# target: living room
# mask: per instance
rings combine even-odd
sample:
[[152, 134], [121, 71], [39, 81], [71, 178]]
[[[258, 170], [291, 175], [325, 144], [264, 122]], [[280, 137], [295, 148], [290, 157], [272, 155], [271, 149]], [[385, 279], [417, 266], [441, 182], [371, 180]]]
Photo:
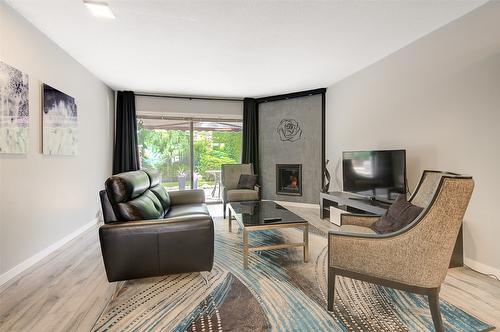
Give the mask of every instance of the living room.
[[116, 330], [229, 331], [489, 331], [500, 325], [500, 292], [499, 223], [493, 195], [499, 184], [497, 146], [500, 130], [500, 3], [496, 1], [174, 1], [0, 0], [0, 331], [112, 331]]

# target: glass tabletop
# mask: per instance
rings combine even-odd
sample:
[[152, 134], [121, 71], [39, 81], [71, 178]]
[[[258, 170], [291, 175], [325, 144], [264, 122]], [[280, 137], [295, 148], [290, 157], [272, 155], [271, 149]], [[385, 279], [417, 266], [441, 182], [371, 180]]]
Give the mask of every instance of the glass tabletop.
[[233, 202], [229, 203], [229, 206], [232, 211], [232, 216], [236, 218], [238, 222], [242, 223], [245, 226], [258, 226], [262, 225], [285, 224], [301, 223], [308, 222], [301, 217], [293, 213], [284, 207], [272, 201], [249, 201], [247, 202]]

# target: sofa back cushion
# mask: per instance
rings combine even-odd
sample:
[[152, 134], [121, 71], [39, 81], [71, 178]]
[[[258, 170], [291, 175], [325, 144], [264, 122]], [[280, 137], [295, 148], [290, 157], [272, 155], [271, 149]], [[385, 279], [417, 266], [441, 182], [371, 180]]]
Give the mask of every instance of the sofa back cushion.
[[116, 204], [129, 201], [136, 198], [144, 193], [150, 186], [150, 181], [148, 175], [142, 170], [136, 171], [126, 172], [114, 175], [107, 179], [105, 183], [105, 187], [108, 194], [111, 204]]
[[160, 202], [165, 214], [167, 213], [170, 208], [171, 204], [171, 201], [168, 193], [164, 187], [160, 184], [156, 186], [149, 189], [156, 197], [159, 201]]
[[170, 208], [171, 203], [169, 195], [165, 188], [163, 187], [162, 182], [161, 174], [156, 170], [145, 170], [145, 171], [149, 178], [151, 184], [150, 189], [155, 195], [157, 197], [161, 204], [165, 214], [167, 213]]
[[158, 172], [150, 171], [147, 172], [140, 170], [138, 171], [126, 172], [111, 176], [105, 183], [106, 191], [114, 212], [118, 221], [123, 221], [146, 220], [163, 218], [163, 217], [170, 207], [170, 200], [168, 194], [161, 184], [161, 177]]
[[145, 220], [158, 219], [163, 217], [164, 211], [160, 202], [153, 192], [150, 190], [148, 190], [141, 195], [127, 202], [118, 203], [116, 207], [116, 212], [120, 215], [121, 221], [128, 221]]
[[162, 183], [162, 177], [160, 172], [154, 169], [146, 169], [144, 170], [143, 170], [147, 175], [150, 181], [150, 187], [154, 187]]

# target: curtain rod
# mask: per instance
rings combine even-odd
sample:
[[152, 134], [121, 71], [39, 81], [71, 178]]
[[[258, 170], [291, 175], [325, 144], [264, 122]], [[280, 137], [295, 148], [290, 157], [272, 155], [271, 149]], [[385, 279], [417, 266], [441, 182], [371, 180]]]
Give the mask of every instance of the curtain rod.
[[178, 99], [199, 100], [220, 101], [243, 101], [243, 99], [237, 98], [228, 98], [208, 97], [186, 96], [166, 95], [156, 94], [138, 93], [134, 93], [135, 96], [151, 97], [164, 98]]
[[218, 117], [211, 118], [197, 117], [183, 117], [177, 116], [155, 115], [143, 115], [137, 114], [137, 118], [139, 119], [156, 120], [171, 120], [182, 121], [215, 122], [240, 122], [243, 120], [241, 119], [230, 118]]

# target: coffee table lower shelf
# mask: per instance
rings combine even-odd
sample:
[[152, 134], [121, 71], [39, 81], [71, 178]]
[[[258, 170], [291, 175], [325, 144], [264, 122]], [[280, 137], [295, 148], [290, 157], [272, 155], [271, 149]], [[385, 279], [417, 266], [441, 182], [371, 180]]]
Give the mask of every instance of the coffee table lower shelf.
[[[303, 252], [304, 262], [308, 262], [309, 252], [308, 225], [307, 220], [303, 223], [283, 224], [262, 225], [250, 226], [240, 225], [243, 230], [243, 265], [244, 269], [248, 269], [248, 260], [249, 252], [271, 250], [287, 248], [303, 247]], [[250, 246], [249, 244], [248, 235], [250, 232], [274, 229], [283, 229], [286, 228], [303, 228], [303, 242], [293, 243], [286, 243], [262, 246]], [[232, 230], [232, 216], [231, 209], [229, 209], [228, 222], [228, 229], [230, 233]]]

